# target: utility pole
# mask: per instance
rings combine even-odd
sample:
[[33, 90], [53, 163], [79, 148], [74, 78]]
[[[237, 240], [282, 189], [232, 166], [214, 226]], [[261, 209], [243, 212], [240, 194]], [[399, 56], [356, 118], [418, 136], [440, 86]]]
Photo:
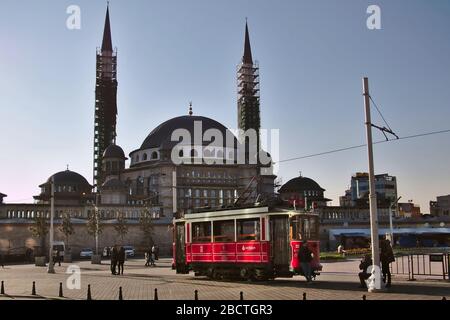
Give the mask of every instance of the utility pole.
[[49, 249], [49, 263], [47, 272], [50, 273], [55, 273], [53, 259], [53, 252], [54, 232], [53, 224], [54, 214], [54, 190], [55, 186], [54, 179], [54, 175], [51, 180], [51, 204], [50, 221], [50, 225], [49, 240], [50, 244]]
[[372, 273], [372, 278], [373, 278], [368, 287], [368, 291], [371, 292], [381, 289], [381, 279], [380, 264], [379, 245], [378, 224], [377, 205], [377, 201], [375, 185], [374, 168], [373, 153], [372, 132], [372, 128], [370, 108], [370, 100], [368, 78], [364, 76], [363, 81], [363, 90], [365, 109], [367, 145], [368, 147], [369, 175], [369, 194], [370, 216], [371, 237], [372, 257], [373, 264]]

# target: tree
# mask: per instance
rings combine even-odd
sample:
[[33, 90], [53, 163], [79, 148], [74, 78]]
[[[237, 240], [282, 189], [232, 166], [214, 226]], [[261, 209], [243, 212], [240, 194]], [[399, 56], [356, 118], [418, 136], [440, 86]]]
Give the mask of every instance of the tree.
[[[87, 227], [87, 231], [89, 235], [94, 237], [94, 240], [102, 233], [104, 225], [102, 224], [100, 219], [99, 219], [97, 210], [96, 210], [89, 215], [86, 227]], [[95, 253], [98, 254], [98, 252]]]
[[150, 247], [153, 245], [153, 223], [151, 215], [148, 209], [145, 212], [141, 214], [139, 221], [139, 223], [140, 227], [144, 234], [144, 240], [146, 244]]
[[61, 224], [59, 228], [59, 231], [63, 233], [65, 235], [67, 247], [69, 248], [69, 237], [73, 234], [75, 233], [72, 221], [69, 213], [65, 213], [62, 218]]
[[121, 240], [122, 245], [123, 243], [123, 239], [128, 232], [128, 223], [122, 212], [120, 212], [117, 218], [117, 224], [114, 225], [114, 228], [119, 236]]
[[32, 236], [40, 239], [40, 251], [37, 255], [45, 255], [45, 238], [49, 231], [48, 228], [48, 222], [46, 217], [42, 214], [35, 216], [34, 221], [34, 225], [29, 228], [32, 234]]

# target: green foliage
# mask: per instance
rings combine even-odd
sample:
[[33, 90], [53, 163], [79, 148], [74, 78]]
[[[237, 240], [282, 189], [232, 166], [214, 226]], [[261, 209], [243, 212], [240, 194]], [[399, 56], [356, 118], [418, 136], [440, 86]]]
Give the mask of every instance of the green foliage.
[[65, 213], [62, 218], [61, 224], [59, 228], [59, 231], [65, 235], [66, 239], [67, 246], [69, 246], [69, 237], [75, 233], [74, 228], [72, 223], [71, 218], [69, 213]]
[[150, 247], [153, 243], [153, 223], [151, 215], [149, 211], [148, 210], [141, 214], [139, 221], [139, 223], [140, 227], [144, 234], [145, 240], [145, 241]]
[[97, 215], [94, 211], [94, 213], [91, 213], [89, 217], [86, 225], [88, 234], [94, 237], [95, 237], [97, 233], [97, 231], [99, 236], [102, 233], [104, 225], [101, 222], [100, 218], [98, 216], [98, 212]]
[[41, 239], [40, 240], [40, 247], [41, 252], [37, 254], [39, 255], [43, 255], [45, 251], [45, 238], [49, 231], [47, 218], [43, 215], [39, 215], [34, 218], [34, 225], [29, 228], [31, 232], [33, 237]]
[[34, 219], [34, 225], [30, 227], [30, 231], [31, 231], [33, 237], [40, 238], [45, 238], [49, 231], [47, 218], [41, 215], [40, 216], [36, 216]]
[[117, 220], [117, 224], [114, 225], [114, 228], [117, 233], [121, 239], [122, 243], [123, 241], [123, 239], [128, 232], [128, 224], [126, 219], [125, 218], [123, 212], [119, 213]]

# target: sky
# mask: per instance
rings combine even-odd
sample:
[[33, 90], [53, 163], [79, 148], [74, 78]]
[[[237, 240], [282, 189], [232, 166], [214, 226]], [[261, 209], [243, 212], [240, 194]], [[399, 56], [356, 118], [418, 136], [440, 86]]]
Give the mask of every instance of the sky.
[[[240, 1], [196, 0], [132, 1], [110, 0], [110, 13], [113, 45], [118, 49], [118, 106], [117, 143], [128, 153], [138, 148], [151, 130], [166, 119], [187, 114], [189, 101], [193, 102], [194, 114], [210, 117], [231, 128], [237, 128], [236, 66], [242, 58], [245, 22], [248, 18], [253, 57], [260, 65], [262, 128], [280, 130], [280, 160], [366, 143], [362, 89], [362, 77], [368, 76], [371, 95], [392, 129], [401, 137], [431, 131], [450, 129], [450, 1], [403, 0], [291, 1], [248, 0]], [[92, 181], [95, 68], [96, 49], [101, 43], [107, 1], [94, 0], [0, 0], [0, 192], [7, 194], [6, 202], [30, 202], [39, 191], [38, 186], [55, 173], [70, 168]], [[402, 201], [412, 200], [421, 205], [422, 212], [429, 212], [428, 202], [440, 195], [450, 194], [450, 133], [374, 145], [375, 172], [396, 175]], [[366, 147], [343, 152], [281, 163], [278, 175], [283, 183], [301, 174], [315, 180], [326, 190], [325, 195], [337, 206], [339, 198], [349, 186], [352, 174], [368, 170]], [[381, 10], [381, 30], [368, 30], [368, 5], [378, 5]], [[66, 25], [69, 5], [79, 5], [81, 21], [80, 29], [69, 30]], [[373, 108], [372, 119], [375, 124], [385, 124]], [[385, 139], [381, 133], [374, 131], [374, 141]]]

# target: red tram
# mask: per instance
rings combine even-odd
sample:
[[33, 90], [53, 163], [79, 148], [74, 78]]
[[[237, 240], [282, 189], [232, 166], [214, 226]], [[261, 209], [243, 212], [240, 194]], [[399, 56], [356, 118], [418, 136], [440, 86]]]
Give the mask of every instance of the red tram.
[[297, 254], [301, 246], [302, 240], [306, 240], [309, 248], [313, 253], [312, 268], [316, 275], [322, 269], [319, 258], [318, 223], [318, 218], [317, 214], [283, 209], [272, 209], [266, 207], [257, 207], [220, 210], [187, 214], [182, 218], [174, 220], [173, 266], [177, 273], [187, 273], [191, 270], [195, 272], [195, 276], [207, 276], [214, 279], [233, 278], [265, 280], [280, 277], [291, 277], [301, 272]]

